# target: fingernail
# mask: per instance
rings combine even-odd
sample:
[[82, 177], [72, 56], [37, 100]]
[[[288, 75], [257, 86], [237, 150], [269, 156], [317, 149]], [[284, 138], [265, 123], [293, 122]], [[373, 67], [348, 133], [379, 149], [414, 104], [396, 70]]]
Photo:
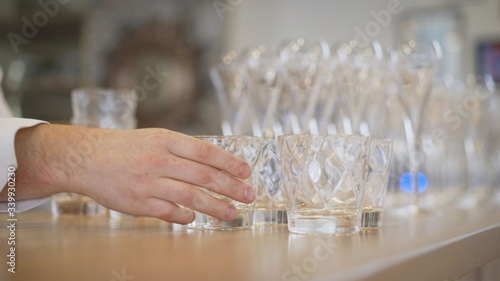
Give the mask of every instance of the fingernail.
[[252, 202], [254, 199], [255, 195], [254, 191], [250, 188], [247, 188], [244, 193], [244, 199], [247, 201]]
[[235, 208], [233, 207], [231, 207], [226, 210], [226, 217], [228, 220], [232, 220], [236, 219], [237, 215], [237, 212]]
[[244, 178], [245, 178], [249, 177], [251, 173], [251, 169], [248, 165], [248, 163], [247, 165], [246, 163], [242, 165], [240, 169], [240, 176]]

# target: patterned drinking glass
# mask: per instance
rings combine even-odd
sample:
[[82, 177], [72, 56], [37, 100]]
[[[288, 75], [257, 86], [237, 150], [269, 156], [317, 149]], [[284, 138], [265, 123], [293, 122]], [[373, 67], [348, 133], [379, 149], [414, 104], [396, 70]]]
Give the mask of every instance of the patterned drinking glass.
[[304, 234], [352, 234], [360, 231], [361, 206], [367, 175], [367, 163], [369, 148], [369, 141], [367, 137], [356, 135], [287, 135], [278, 137], [281, 154], [283, 181], [286, 197], [288, 220], [288, 227], [290, 232]]
[[[195, 136], [199, 139], [215, 145], [246, 161], [250, 166], [252, 170], [252, 175], [243, 182], [254, 188], [256, 194], [259, 192], [257, 188], [256, 168], [255, 168], [260, 156], [262, 147], [262, 139], [257, 137], [247, 136]], [[234, 230], [251, 228], [253, 224], [255, 202], [248, 204], [242, 203], [200, 187], [204, 191], [221, 200], [228, 202], [236, 207], [238, 214], [237, 218], [231, 221], [224, 221], [203, 213], [196, 212], [196, 218], [192, 223], [188, 224], [188, 228], [207, 230]]]
[[390, 172], [390, 166], [392, 154], [392, 141], [387, 139], [370, 138], [370, 150], [369, 154], [366, 184], [362, 204], [362, 212], [361, 227], [367, 229], [380, 227], [382, 223], [385, 200], [388, 187], [388, 183]]
[[282, 174], [281, 169], [280, 154], [278, 146], [278, 141], [275, 139], [267, 139], [263, 141], [262, 152], [256, 170], [257, 170], [258, 184], [255, 209], [255, 217], [254, 215], [255, 224], [287, 224], [286, 204], [284, 191], [282, 183]]

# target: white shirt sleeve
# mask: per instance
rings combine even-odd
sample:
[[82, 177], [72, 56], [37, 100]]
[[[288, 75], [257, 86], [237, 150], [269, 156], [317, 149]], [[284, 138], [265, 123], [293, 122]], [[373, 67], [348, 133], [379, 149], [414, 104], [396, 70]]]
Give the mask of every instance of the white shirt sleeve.
[[[16, 133], [19, 129], [33, 126], [47, 122], [32, 119], [14, 118], [0, 118], [0, 192], [8, 181], [9, 166], [17, 169], [17, 162], [15, 154], [14, 142]], [[15, 201], [15, 212], [21, 212], [31, 209], [45, 202], [50, 198], [46, 198]], [[0, 212], [6, 212], [8, 206], [6, 202], [0, 204]]]

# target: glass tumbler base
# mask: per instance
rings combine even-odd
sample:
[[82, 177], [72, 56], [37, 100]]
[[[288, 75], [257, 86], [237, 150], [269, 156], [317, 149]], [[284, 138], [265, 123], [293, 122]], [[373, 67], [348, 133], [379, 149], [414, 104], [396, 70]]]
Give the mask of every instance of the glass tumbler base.
[[195, 212], [196, 218], [193, 222], [187, 225], [187, 227], [192, 229], [209, 230], [238, 230], [251, 228], [253, 225], [253, 220], [254, 212], [247, 210], [239, 210], [237, 218], [231, 221], [224, 221], [214, 217], [207, 215], [203, 213]]
[[53, 215], [71, 214], [74, 215], [104, 215], [106, 212], [106, 208], [97, 203], [93, 199], [80, 195], [67, 193], [69, 194], [57, 194], [52, 197], [51, 206], [51, 211]]
[[254, 218], [254, 222], [256, 225], [277, 224], [287, 224], [288, 221], [287, 216], [287, 211], [283, 209], [256, 209], [255, 212]]
[[288, 217], [288, 228], [290, 232], [300, 234], [323, 234], [344, 235], [348, 235], [358, 233], [360, 230], [359, 215], [340, 215], [338, 216], [317, 216], [307, 217], [303, 216], [297, 217]]
[[381, 227], [383, 218], [383, 211], [377, 210], [370, 210], [368, 211], [364, 211], [362, 212], [361, 223], [361, 228], [364, 229], [375, 229]]

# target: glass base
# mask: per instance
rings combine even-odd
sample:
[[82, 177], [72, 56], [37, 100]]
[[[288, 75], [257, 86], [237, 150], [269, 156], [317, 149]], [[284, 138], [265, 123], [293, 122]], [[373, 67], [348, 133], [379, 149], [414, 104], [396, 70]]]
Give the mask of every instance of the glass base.
[[51, 204], [51, 211], [53, 215], [71, 214], [76, 215], [104, 215], [106, 212], [106, 208], [97, 203], [92, 199], [88, 197], [77, 194], [65, 193], [63, 194], [58, 194], [53, 196]]
[[313, 216], [309, 217], [305, 216], [296, 217], [290, 216], [289, 219], [288, 228], [290, 232], [300, 234], [323, 234], [346, 235], [354, 234], [360, 231], [359, 215], [340, 215], [338, 216]]
[[219, 219], [202, 213], [196, 212], [196, 219], [191, 223], [186, 226], [189, 228], [203, 230], [237, 230], [248, 229], [253, 226], [253, 220], [254, 212], [247, 210], [239, 210], [237, 218], [231, 221], [224, 221]]
[[364, 229], [376, 229], [380, 227], [381, 227], [382, 223], [383, 215], [383, 211], [379, 210], [370, 210], [368, 211], [364, 211], [362, 212], [361, 221], [361, 228]]
[[255, 210], [254, 219], [254, 223], [255, 225], [276, 224], [287, 224], [288, 221], [287, 216], [287, 211], [282, 209], [257, 209]]

